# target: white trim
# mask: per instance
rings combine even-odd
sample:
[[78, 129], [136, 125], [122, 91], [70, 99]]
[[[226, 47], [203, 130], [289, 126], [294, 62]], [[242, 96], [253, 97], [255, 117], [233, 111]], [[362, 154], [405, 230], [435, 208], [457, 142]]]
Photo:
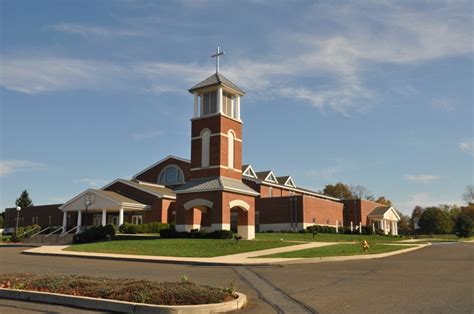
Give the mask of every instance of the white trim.
[[[229, 136], [225, 133], [211, 133], [210, 137], [219, 136], [227, 137]], [[191, 137], [191, 140], [197, 140], [203, 138], [200, 136], [194, 136], [196, 137]], [[234, 139], [235, 141], [242, 142], [242, 139], [238, 138], [235, 136]], [[233, 133], [235, 134], [235, 132]]]
[[211, 147], [210, 142], [210, 137], [211, 131], [207, 128], [206, 128], [201, 131], [200, 136], [202, 137], [201, 146], [201, 167], [204, 168], [209, 168], [210, 164], [210, 151]]
[[270, 170], [266, 177], [265, 177], [264, 181], [265, 181], [278, 184], [278, 179], [277, 181], [276, 177], [272, 171]]
[[70, 200], [66, 202], [60, 206], [58, 207], [61, 211], [65, 207], [71, 203], [75, 201], [83, 196], [88, 193], [93, 193], [111, 201], [115, 204], [117, 205], [121, 205], [121, 202], [105, 196], [106, 195], [99, 194], [93, 189], [88, 189], [86, 190], [74, 197]]
[[243, 179], [255, 182], [259, 184], [261, 184], [275, 187], [282, 188], [292, 191], [299, 192], [303, 194], [305, 194], [315, 196], [319, 198], [323, 198], [329, 200], [337, 201], [341, 202], [341, 199], [336, 198], [312, 192], [306, 190], [302, 190], [296, 187], [297, 188], [291, 188], [291, 187], [278, 184], [274, 184], [270, 182], [266, 181], [263, 181], [259, 179], [255, 179], [245, 176]]
[[219, 230], [230, 230], [230, 224], [220, 223], [212, 223], [211, 225], [211, 229], [212, 231]]
[[235, 140], [236, 136], [234, 131], [231, 129], [229, 129], [228, 132], [228, 138], [227, 136], [228, 142], [228, 167], [231, 169], [235, 169]]
[[175, 226], [175, 230], [178, 232], [189, 232], [193, 229], [200, 229], [200, 224], [180, 224]]
[[[255, 172], [250, 164], [242, 171], [242, 175], [244, 176], [253, 178], [258, 179], [258, 178]], [[250, 174], [247, 173], [249, 172]]]
[[136, 174], [131, 178], [135, 179], [138, 176], [144, 173], [160, 164], [169, 159], [173, 159], [184, 162], [189, 164], [191, 163], [190, 160], [178, 157], [172, 155], [168, 155], [168, 156], [155, 163], [147, 168]]
[[284, 184], [285, 186], [289, 186], [295, 188], [296, 188], [296, 186], [291, 176], [289, 176], [287, 180], [286, 180]]
[[230, 168], [226, 166], [220, 165], [213, 165], [215, 166], [204, 167], [206, 168], [200, 167], [192, 168], [189, 170], [194, 171], [209, 169], [214, 169], [218, 168], [229, 169], [238, 172], [242, 172], [241, 170], [234, 168]]
[[222, 188], [208, 189], [205, 189], [197, 191], [192, 190], [190, 191], [177, 191], [174, 193], [179, 194], [199, 193], [207, 192], [224, 191], [231, 192], [235, 192], [241, 194], [247, 195], [258, 196], [261, 194], [257, 192], [252, 192], [250, 191], [237, 189], [226, 187]]
[[242, 237], [242, 239], [247, 240], [251, 240], [255, 238], [255, 226], [253, 225], [238, 225], [237, 227], [237, 231], [238, 235]]
[[247, 211], [252, 207], [249, 204], [242, 200], [234, 200], [229, 202], [229, 206], [231, 209], [235, 207], [238, 207], [246, 211]]
[[213, 202], [203, 199], [195, 199], [182, 204], [186, 211], [187, 210], [201, 206], [206, 206], [204, 207], [212, 208], [213, 206]]
[[[118, 178], [112, 182], [101, 188], [100, 190], [104, 190], [108, 188], [114, 184], [118, 182], [125, 184], [131, 187], [147, 193], [161, 198], [165, 198], [176, 199], [176, 196], [167, 195], [165, 194], [161, 194], [142, 189], [131, 184], [127, 180], [121, 179]], [[133, 182], [135, 182], [138, 184], [164, 188], [166, 188], [165, 186], [157, 184], [154, 184], [142, 181], [137, 180]]]
[[243, 124], [243, 121], [239, 119], [236, 119], [226, 115], [222, 114], [218, 112], [216, 113], [214, 113], [206, 115], [202, 115], [202, 112], [200, 117], [189, 119], [192, 121], [203, 119], [211, 117], [218, 116], [220, 115], [230, 119], [241, 124]]

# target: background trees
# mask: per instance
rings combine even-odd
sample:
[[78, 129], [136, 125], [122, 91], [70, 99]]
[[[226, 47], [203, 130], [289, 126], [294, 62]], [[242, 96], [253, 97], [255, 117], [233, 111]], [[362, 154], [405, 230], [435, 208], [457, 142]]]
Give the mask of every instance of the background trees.
[[448, 213], [437, 207], [427, 207], [423, 212], [418, 222], [420, 228], [422, 233], [429, 234], [447, 234], [452, 232], [452, 227], [453, 223]]
[[470, 237], [473, 231], [474, 225], [473, 221], [470, 216], [464, 213], [461, 213], [456, 217], [453, 228], [454, 233], [460, 237]]
[[20, 206], [21, 208], [25, 208], [31, 206], [33, 206], [33, 203], [28, 194], [27, 190], [24, 190], [21, 194], [19, 198], [15, 201], [16, 206]]

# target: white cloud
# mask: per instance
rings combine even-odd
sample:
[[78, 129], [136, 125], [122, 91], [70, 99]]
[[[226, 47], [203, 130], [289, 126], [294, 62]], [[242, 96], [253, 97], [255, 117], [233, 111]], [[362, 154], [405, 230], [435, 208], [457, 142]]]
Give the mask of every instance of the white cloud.
[[47, 28], [58, 32], [76, 34], [85, 37], [95, 36], [100, 37], [106, 37], [129, 36], [139, 36], [143, 35], [140, 32], [131, 30], [113, 28], [100, 26], [86, 25], [70, 23], [65, 23], [63, 22], [58, 24], [48, 27]]
[[407, 180], [419, 183], [428, 183], [434, 181], [439, 180], [441, 177], [437, 175], [428, 174], [424, 174], [412, 175], [408, 174], [404, 176], [406, 180]]
[[319, 169], [315, 169], [309, 170], [305, 172], [305, 175], [310, 177], [323, 179], [326, 180], [333, 179], [337, 176], [336, 175], [342, 172], [342, 168], [339, 166], [331, 166]]
[[153, 139], [161, 136], [165, 133], [161, 130], [151, 130], [146, 132], [136, 133], [132, 134], [132, 138], [136, 141], [140, 141], [142, 140]]
[[108, 183], [109, 181], [109, 180], [93, 178], [89, 178], [85, 177], [87, 178], [82, 178], [75, 181], [77, 183], [81, 183], [86, 185], [90, 187], [97, 187], [102, 186]]
[[35, 94], [43, 92], [84, 89], [97, 89], [106, 86], [113, 87], [120, 77], [125, 76], [125, 69], [121, 67], [108, 62], [67, 58], [49, 57], [16, 57], [4, 56], [2, 59], [2, 74], [0, 77], [0, 84], [7, 89], [28, 94]]
[[1, 160], [0, 163], [0, 177], [5, 177], [11, 174], [18, 172], [26, 171], [31, 170], [36, 170], [47, 167], [44, 164], [32, 161], [26, 160]]
[[461, 140], [458, 144], [458, 146], [462, 151], [466, 153], [474, 156], [474, 138], [468, 138], [470, 139], [465, 139]]
[[399, 201], [395, 202], [395, 207], [403, 212], [407, 214], [411, 214], [411, 210], [416, 206], [426, 207], [433, 206], [437, 206], [441, 204], [462, 205], [462, 200], [453, 200], [445, 199], [441, 197], [434, 197], [430, 194], [425, 192], [421, 192], [410, 195], [407, 199], [403, 201]]

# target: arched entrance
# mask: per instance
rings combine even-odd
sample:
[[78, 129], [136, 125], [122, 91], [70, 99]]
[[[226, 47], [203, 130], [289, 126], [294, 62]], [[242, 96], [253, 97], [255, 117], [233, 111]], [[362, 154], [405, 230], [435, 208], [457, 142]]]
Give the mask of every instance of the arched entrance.
[[244, 201], [240, 200], [234, 200], [229, 202], [230, 212], [230, 226], [231, 230], [235, 232], [244, 239], [253, 239], [255, 235], [255, 227], [252, 223], [251, 225], [249, 217], [251, 206]]
[[183, 231], [190, 231], [193, 229], [198, 229], [206, 232], [211, 231], [212, 221], [212, 208], [214, 204], [210, 201], [205, 199], [194, 199], [183, 204], [185, 211], [185, 227]]

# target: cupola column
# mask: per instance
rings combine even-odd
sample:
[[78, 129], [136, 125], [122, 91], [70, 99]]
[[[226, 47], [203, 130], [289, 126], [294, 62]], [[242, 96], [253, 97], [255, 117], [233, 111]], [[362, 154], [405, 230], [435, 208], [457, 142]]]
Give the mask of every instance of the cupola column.
[[238, 120], [241, 120], [240, 113], [240, 96], [236, 96], [235, 99], [236, 113], [236, 117], [234, 117]]
[[222, 87], [218, 87], [217, 92], [217, 103], [218, 111], [219, 113], [223, 113], [222, 98]]
[[199, 98], [198, 93], [194, 93], [194, 112], [193, 117], [195, 118], [199, 117], [198, 104], [199, 106]]

